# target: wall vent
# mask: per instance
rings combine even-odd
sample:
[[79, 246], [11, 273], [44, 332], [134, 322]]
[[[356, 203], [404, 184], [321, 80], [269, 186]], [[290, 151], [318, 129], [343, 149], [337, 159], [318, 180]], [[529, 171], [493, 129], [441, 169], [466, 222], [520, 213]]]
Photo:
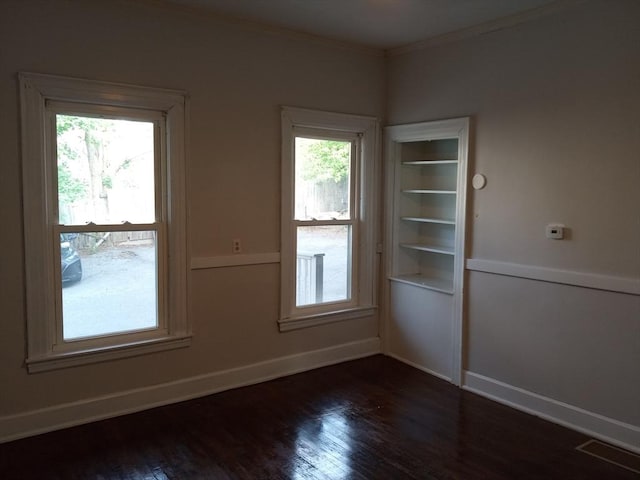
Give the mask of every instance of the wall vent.
[[612, 446], [596, 440], [592, 439], [575, 448], [578, 450], [585, 453], [634, 472], [640, 474], [640, 455], [635, 454], [617, 447]]

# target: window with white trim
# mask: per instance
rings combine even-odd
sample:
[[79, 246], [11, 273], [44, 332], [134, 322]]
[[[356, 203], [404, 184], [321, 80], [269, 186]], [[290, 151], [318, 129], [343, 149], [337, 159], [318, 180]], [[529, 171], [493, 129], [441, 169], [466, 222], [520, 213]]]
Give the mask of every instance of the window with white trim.
[[279, 323], [281, 331], [367, 316], [374, 314], [375, 224], [375, 203], [373, 197], [376, 167], [377, 122], [375, 118], [286, 107], [282, 108], [282, 210], [281, 255], [281, 317]]
[[28, 344], [27, 365], [30, 373], [186, 346], [190, 341], [186, 303], [186, 225], [184, 145], [186, 96], [183, 92], [36, 74], [22, 73], [20, 77], [22, 113], [22, 140]]

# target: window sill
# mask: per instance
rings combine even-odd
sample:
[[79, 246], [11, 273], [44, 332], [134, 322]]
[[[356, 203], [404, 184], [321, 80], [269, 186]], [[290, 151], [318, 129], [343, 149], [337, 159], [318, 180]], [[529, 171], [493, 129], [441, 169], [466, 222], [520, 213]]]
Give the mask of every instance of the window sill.
[[29, 373], [35, 373], [83, 365], [125, 358], [163, 351], [187, 347], [191, 345], [191, 336], [182, 336], [178, 337], [167, 337], [129, 344], [91, 349], [79, 351], [60, 353], [54, 353], [42, 357], [27, 359], [26, 364]]
[[342, 310], [305, 316], [301, 316], [278, 320], [279, 327], [279, 331], [283, 332], [311, 327], [326, 324], [361, 318], [370, 316], [374, 314], [377, 307], [373, 306], [367, 306], [363, 307], [358, 307]]

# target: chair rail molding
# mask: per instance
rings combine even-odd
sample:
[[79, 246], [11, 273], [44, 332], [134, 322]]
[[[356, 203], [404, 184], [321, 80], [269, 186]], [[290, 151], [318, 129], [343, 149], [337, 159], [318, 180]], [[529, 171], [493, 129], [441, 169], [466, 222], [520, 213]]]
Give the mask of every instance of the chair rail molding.
[[471, 271], [517, 277], [527, 279], [594, 289], [626, 294], [640, 295], [640, 278], [605, 275], [594, 273], [535, 266], [483, 259], [472, 259], [466, 259], [466, 270]]

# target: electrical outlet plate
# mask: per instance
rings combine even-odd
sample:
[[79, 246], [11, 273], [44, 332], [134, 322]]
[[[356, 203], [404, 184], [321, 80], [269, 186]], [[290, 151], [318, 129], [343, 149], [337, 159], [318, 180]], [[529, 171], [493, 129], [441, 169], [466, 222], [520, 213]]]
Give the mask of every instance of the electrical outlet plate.
[[235, 254], [237, 254], [242, 252], [242, 248], [240, 239], [234, 239], [232, 242], [232, 252]]
[[550, 239], [564, 239], [564, 225], [560, 224], [550, 224], [546, 226], [546, 237]]

